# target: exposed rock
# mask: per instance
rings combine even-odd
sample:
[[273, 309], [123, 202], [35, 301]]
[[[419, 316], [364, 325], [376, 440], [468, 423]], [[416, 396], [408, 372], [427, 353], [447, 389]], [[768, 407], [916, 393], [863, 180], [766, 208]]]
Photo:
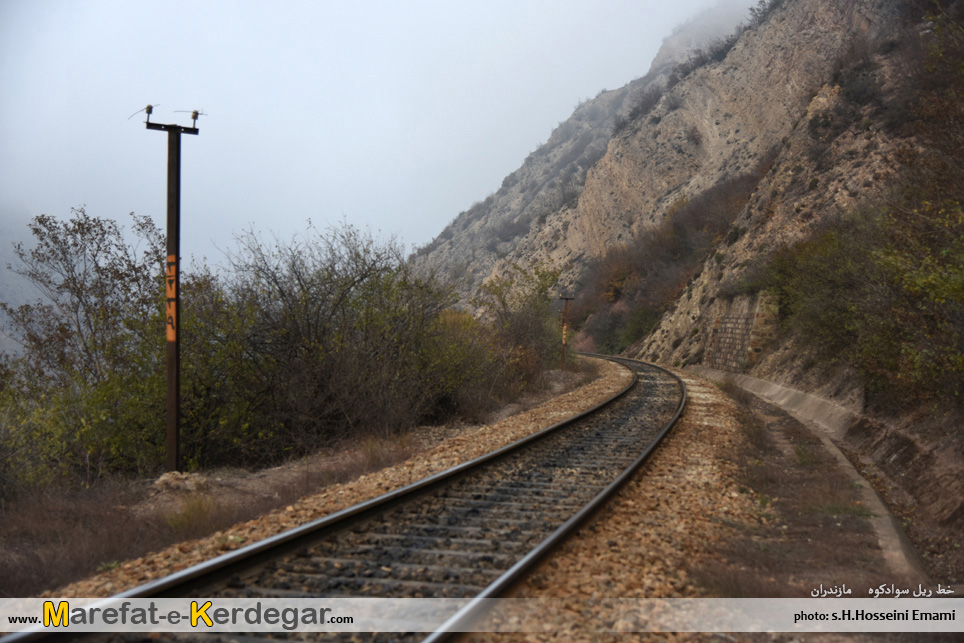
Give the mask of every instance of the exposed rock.
[[[501, 272], [510, 264], [540, 260], [564, 268], [562, 288], [575, 286], [588, 263], [616, 245], [629, 243], [636, 234], [661, 222], [674, 203], [705, 191], [721, 180], [751, 170], [766, 152], [781, 148], [810, 111], [833, 99], [829, 96], [813, 103], [856, 40], [877, 39], [891, 27], [892, 3], [883, 0], [784, 2], [766, 21], [743, 32], [730, 49], [706, 55], [709, 61], [679, 79], [669, 80], [670, 60], [679, 59], [685, 28], [668, 41], [648, 74], [618, 90], [606, 92], [583, 104], [490, 197], [461, 214], [413, 259], [418, 265], [450, 275], [466, 295], [474, 292], [484, 279]], [[738, 21], [735, 15], [726, 32], [732, 33]], [[826, 190], [839, 191], [835, 183]]]
[[[621, 236], [629, 228], [615, 223], [613, 229], [596, 230], [591, 222], [580, 224], [584, 189], [594, 166], [614, 153], [608, 146], [617, 122], [628, 123], [641, 104], [660, 94], [673, 65], [685, 61], [693, 50], [732, 32], [745, 16], [745, 7], [736, 0], [725, 0], [718, 9], [706, 12], [680, 28], [665, 41], [649, 73], [616, 90], [602, 91], [594, 98], [579, 105], [569, 119], [559, 124], [547, 142], [527, 157], [520, 168], [505, 178], [499, 190], [462, 213], [432, 242], [417, 252], [414, 261], [423, 268], [439, 271], [449, 276], [465, 295], [472, 295], [486, 278], [500, 273], [509, 263], [534, 259], [546, 260], [567, 268], [566, 280], [571, 284], [585, 262], [604, 248], [605, 239]], [[595, 250], [586, 253], [587, 245]]]
[[206, 478], [198, 474], [173, 471], [162, 474], [153, 484], [157, 490], [163, 492], [167, 491], [192, 493], [202, 491], [207, 488], [208, 482]]
[[[704, 364], [752, 374], [828, 397], [861, 413], [866, 395], [846, 368], [816, 369], [806, 355], [805, 337], [775, 338], [773, 312], [750, 282], [775, 251], [806, 239], [838, 217], [884, 195], [898, 173], [902, 146], [916, 143], [872, 104], [899, 110], [901, 94], [913, 80], [895, 43], [924, 51], [935, 36], [934, 24], [905, 25], [907, 4], [891, 0], [784, 0], [765, 3], [769, 9], [736, 37], [708, 47], [706, 37], [684, 28], [668, 40], [645, 77], [586, 103], [484, 203], [461, 215], [416, 261], [455, 277], [466, 294], [510, 264], [540, 260], [564, 269], [559, 289], [579, 295], [589, 267], [614, 248], [632, 245], [662, 223], [678, 206], [739, 175], [764, 169], [729, 233], [716, 240], [701, 270], [687, 282], [650, 334], [624, 352], [630, 356], [672, 365]], [[951, 429], [926, 436], [913, 417], [888, 428], [850, 437], [851, 445], [880, 463], [887, 458], [905, 467], [881, 466], [918, 503], [916, 517], [959, 528], [964, 522], [960, 505], [935, 492], [927, 477], [939, 478], [943, 489], [964, 485], [964, 455], [959, 438], [950, 438]], [[700, 59], [677, 66], [686, 47], [702, 42]], [[854, 77], [872, 94], [855, 97]]]

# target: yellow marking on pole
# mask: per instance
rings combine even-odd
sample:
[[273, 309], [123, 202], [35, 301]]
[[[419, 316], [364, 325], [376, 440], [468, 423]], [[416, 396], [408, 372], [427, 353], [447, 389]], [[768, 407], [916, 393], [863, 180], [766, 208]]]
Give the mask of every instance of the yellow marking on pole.
[[176, 342], [177, 336], [177, 255], [168, 255], [166, 276], [165, 280], [166, 284], [166, 338], [168, 342]]

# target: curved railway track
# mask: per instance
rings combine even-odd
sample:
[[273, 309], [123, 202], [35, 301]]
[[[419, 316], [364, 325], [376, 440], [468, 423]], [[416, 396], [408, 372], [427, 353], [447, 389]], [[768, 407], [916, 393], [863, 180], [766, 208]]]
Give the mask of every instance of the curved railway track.
[[[486, 598], [496, 598], [518, 580], [522, 574], [595, 510], [641, 465], [682, 413], [687, 398], [684, 384], [674, 375], [658, 367], [631, 360], [614, 359], [635, 371], [632, 383], [607, 402], [516, 443], [419, 482], [191, 568], [122, 593], [117, 598], [178, 597], [262, 598], [451, 597], [472, 600], [426, 641], [440, 641], [477, 613]], [[238, 635], [154, 634], [150, 640], [238, 640]], [[2, 639], [0, 643], [39, 640], [43, 635], [20, 634]], [[145, 639], [113, 636], [116, 641]], [[245, 635], [243, 640], [255, 641], [258, 635]]]

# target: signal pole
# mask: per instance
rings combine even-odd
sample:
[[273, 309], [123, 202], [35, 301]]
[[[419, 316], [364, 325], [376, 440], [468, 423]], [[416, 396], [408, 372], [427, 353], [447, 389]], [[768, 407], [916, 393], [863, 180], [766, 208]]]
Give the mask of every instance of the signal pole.
[[198, 111], [192, 112], [192, 127], [149, 122], [153, 107], [149, 105], [145, 110], [147, 115], [146, 128], [168, 132], [167, 201], [167, 255], [165, 276], [166, 306], [167, 395], [166, 418], [166, 471], [178, 471], [180, 462], [179, 446], [180, 430], [180, 380], [179, 285], [180, 213], [180, 166], [181, 134], [197, 135], [196, 119], [200, 115]]
[[568, 322], [569, 302], [575, 298], [572, 296], [566, 295], [562, 295], [558, 298], [564, 300], [563, 320], [562, 329], [562, 369], [566, 370], [566, 354], [568, 330]]

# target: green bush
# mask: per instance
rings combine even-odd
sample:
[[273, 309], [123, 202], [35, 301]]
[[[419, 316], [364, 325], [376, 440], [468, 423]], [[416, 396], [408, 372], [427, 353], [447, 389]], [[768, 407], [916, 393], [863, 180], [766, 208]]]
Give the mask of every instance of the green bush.
[[658, 226], [646, 229], [629, 244], [611, 249], [603, 258], [593, 263], [584, 273], [582, 293], [573, 306], [573, 318], [583, 332], [591, 337], [597, 351], [617, 354], [652, 331], [662, 313], [679, 295], [715, 250], [715, 264], [721, 264], [725, 254], [717, 249], [722, 239], [736, 241], [745, 230], [733, 227], [733, 222], [745, 206], [759, 180], [774, 163], [775, 151], [763, 156], [754, 172], [726, 179], [689, 199], [681, 198], [667, 208], [666, 216]]
[[[964, 107], [959, 97], [964, 90], [964, 76], [960, 73], [964, 52], [964, 17], [930, 4], [936, 37], [926, 54], [913, 46], [917, 39], [915, 22], [909, 23], [905, 46], [897, 50], [910, 78], [897, 92], [903, 115], [901, 131], [913, 133], [916, 141], [899, 146], [894, 157], [900, 165], [900, 178], [884, 200], [855, 213], [822, 231], [806, 242], [779, 254], [772, 263], [772, 285], [780, 296], [781, 311], [787, 325], [800, 331], [826, 359], [847, 363], [856, 369], [876, 404], [904, 408], [932, 402], [960, 409], [964, 406], [964, 190]], [[886, 122], [893, 117], [885, 111], [879, 116]], [[861, 102], [859, 91], [852, 99]]]
[[8, 450], [19, 453], [15, 472], [8, 463], [3, 473], [8, 490], [20, 479], [38, 485], [65, 475], [88, 484], [106, 471], [142, 473], [155, 467], [162, 440], [163, 363], [162, 236], [147, 218], [133, 216], [135, 244], [130, 244], [118, 223], [89, 216], [82, 208], [74, 210], [71, 220], [63, 222], [48, 216], [39, 216], [29, 225], [37, 244], [30, 249], [19, 243], [15, 248], [19, 263], [16, 271], [32, 283], [45, 298], [16, 308], [0, 302], [0, 309], [6, 316], [5, 331], [20, 342], [22, 349], [18, 356], [5, 356], [0, 395]]
[[964, 406], [964, 239], [964, 214], [958, 202], [949, 202], [939, 206], [927, 203], [906, 212], [883, 209], [860, 212], [805, 242], [777, 254], [771, 266], [770, 288], [778, 294], [785, 325], [801, 333], [824, 361], [853, 365], [867, 386], [874, 403], [905, 406], [936, 399]]

